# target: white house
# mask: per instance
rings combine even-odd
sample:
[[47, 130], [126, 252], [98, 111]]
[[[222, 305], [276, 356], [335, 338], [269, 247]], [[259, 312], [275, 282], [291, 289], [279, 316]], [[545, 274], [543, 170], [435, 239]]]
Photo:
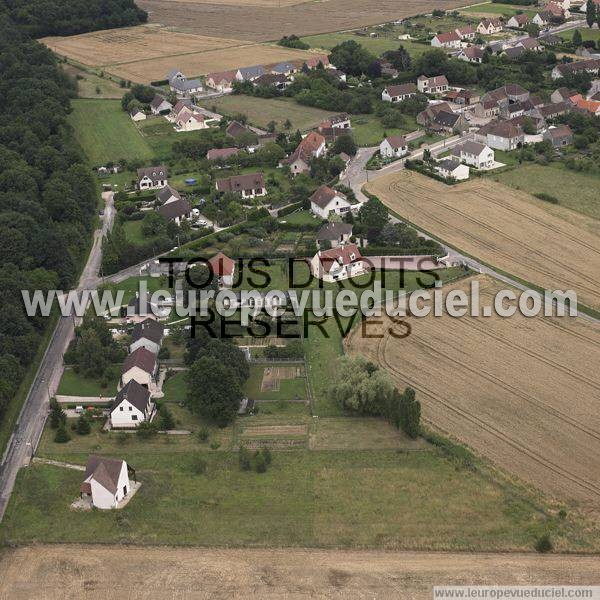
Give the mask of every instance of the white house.
[[101, 509], [113, 509], [130, 493], [131, 487], [128, 471], [128, 465], [124, 460], [114, 459], [91, 455], [87, 462], [84, 481], [81, 485], [80, 490], [81, 497], [90, 499], [94, 507]]
[[179, 132], [186, 132], [209, 128], [206, 117], [201, 113], [195, 111], [188, 108], [185, 108], [179, 112], [174, 122], [175, 129]]
[[231, 92], [233, 88], [233, 84], [236, 80], [236, 71], [225, 71], [221, 72], [210, 73], [205, 77], [206, 85], [218, 91], [225, 93]]
[[495, 159], [495, 155], [494, 150], [487, 145], [472, 141], [467, 141], [462, 144], [454, 147], [452, 153], [456, 158], [465, 163], [476, 168], [489, 168], [493, 166]]
[[434, 36], [431, 41], [431, 46], [435, 47], [454, 48], [461, 48], [461, 37], [454, 31], [450, 31], [448, 32], [440, 33]]
[[135, 122], [146, 120], [147, 116], [143, 111], [138, 108], [135, 108], [131, 110], [130, 114], [130, 118]]
[[112, 429], [135, 428], [142, 422], [151, 421], [155, 410], [155, 406], [151, 399], [150, 391], [146, 388], [132, 380], [123, 387], [117, 394], [110, 408], [110, 423]]
[[186, 96], [187, 95], [197, 93], [202, 91], [202, 85], [200, 81], [196, 79], [189, 80], [181, 71], [174, 69], [167, 75], [167, 79], [170, 89], [180, 95]]
[[551, 17], [550, 13], [544, 11], [536, 13], [532, 19], [532, 22], [540, 27], [544, 27], [548, 24]]
[[267, 191], [265, 186], [263, 174], [258, 172], [241, 175], [233, 176], [226, 178], [217, 180], [216, 185], [217, 192], [232, 192], [241, 194], [242, 198], [252, 198], [266, 195]]
[[280, 166], [288, 165], [290, 169], [290, 172], [293, 176], [310, 171], [310, 162], [313, 157], [319, 157], [324, 155], [326, 151], [326, 139], [320, 134], [314, 131], [307, 134], [301, 141], [293, 153], [288, 157], [280, 161]]
[[474, 40], [476, 36], [477, 32], [475, 30], [470, 24], [466, 26], [455, 29], [456, 34], [463, 40]]
[[510, 17], [507, 22], [508, 27], [517, 29], [521, 29], [528, 25], [530, 21], [529, 17], [525, 14], [515, 14]]
[[158, 354], [160, 350], [164, 334], [164, 327], [154, 319], [148, 318], [143, 321], [136, 324], [132, 332], [129, 351], [133, 352], [142, 346], [154, 354]]
[[468, 48], [463, 48], [457, 56], [458, 59], [468, 62], [475, 63], [482, 63], [484, 58], [485, 53], [484, 49], [477, 46], [469, 46]]
[[406, 155], [409, 153], [408, 142], [404, 136], [389, 136], [380, 143], [380, 155], [387, 158], [398, 158]]
[[219, 287], [232, 287], [234, 279], [236, 266], [235, 261], [227, 256], [223, 253], [219, 252], [208, 261], [209, 266], [214, 276], [218, 278]]
[[323, 219], [327, 219], [331, 212], [338, 214], [343, 214], [351, 210], [351, 203], [344, 194], [325, 185], [321, 185], [310, 197], [311, 207], [311, 212]]
[[469, 167], [453, 159], [444, 159], [437, 163], [436, 169], [441, 176], [445, 178], [452, 178], [458, 181], [469, 179]]
[[417, 78], [417, 88], [422, 93], [428, 93], [430, 94], [446, 92], [448, 89], [448, 81], [445, 75], [430, 77], [422, 75]]
[[121, 389], [131, 381], [134, 380], [139, 384], [147, 388], [151, 388], [155, 382], [155, 378], [158, 368], [157, 356], [144, 347], [140, 347], [127, 356], [123, 364], [121, 378], [119, 384], [119, 389]]
[[497, 18], [491, 19], [485, 19], [481, 21], [478, 25], [476, 29], [477, 32], [483, 35], [490, 35], [498, 33], [503, 30], [503, 25], [501, 20]]
[[507, 121], [501, 121], [499, 122], [492, 122], [480, 128], [475, 135], [476, 139], [481, 143], [486, 144], [490, 147], [498, 150], [509, 151], [516, 149], [524, 142], [524, 134], [521, 127]]
[[173, 105], [163, 97], [159, 95], [155, 95], [155, 96], [150, 105], [151, 112], [156, 115], [163, 113], [163, 112], [172, 110]]
[[158, 165], [158, 166], [143, 168], [137, 170], [137, 174], [138, 188], [141, 190], [164, 188], [168, 183], [168, 173], [167, 168], [163, 165]]
[[417, 94], [417, 87], [412, 83], [405, 83], [407, 84], [395, 85], [390, 85], [385, 87], [382, 92], [381, 97], [383, 101], [391, 102], [393, 103], [400, 102]]
[[326, 250], [317, 252], [311, 261], [311, 271], [314, 276], [326, 282], [330, 282], [342, 280], [363, 274], [366, 270], [363, 258], [358, 248], [355, 244], [349, 244]]

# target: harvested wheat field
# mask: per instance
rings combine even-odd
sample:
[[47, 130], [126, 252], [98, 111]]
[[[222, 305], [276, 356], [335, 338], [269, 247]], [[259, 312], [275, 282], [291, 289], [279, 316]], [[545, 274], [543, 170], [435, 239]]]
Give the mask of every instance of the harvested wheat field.
[[216, 0], [212, 2], [187, 0], [138, 0], [137, 4], [149, 13], [150, 22], [164, 25], [199, 34], [256, 41], [271, 41], [280, 39], [284, 35], [295, 34], [299, 36], [351, 29], [387, 22], [404, 17], [425, 13], [436, 8], [448, 10], [467, 4], [464, 0], [408, 0], [401, 2], [394, 0], [379, 0], [375, 11], [372, 0], [332, 0], [303, 2], [299, 3], [292, 0], [252, 0]]
[[238, 599], [251, 597], [264, 599], [337, 598], [395, 598], [399, 600], [431, 599], [433, 585], [497, 584], [510, 585], [598, 585], [598, 558], [593, 556], [561, 555], [444, 553], [279, 549], [231, 549], [73, 545], [30, 546], [7, 550], [0, 558], [0, 597], [15, 599], [44, 598], [49, 600], [81, 597], [104, 600], [142, 597], [146, 599], [185, 598]]
[[[201, 36], [171, 31], [165, 28], [146, 26], [137, 26], [128, 28], [105, 30], [65, 37], [47, 37], [40, 40], [56, 53], [86, 65], [96, 67], [141, 61], [145, 62], [150, 59], [189, 53], [204, 52], [240, 45], [238, 40]], [[157, 74], [162, 80], [169, 70]]]
[[[600, 505], [600, 376], [598, 369], [598, 357], [600, 350], [600, 326], [581, 318], [515, 317], [445, 317], [406, 318], [413, 331], [404, 339], [393, 338], [389, 331], [392, 322], [387, 318], [369, 328], [371, 335], [381, 334], [378, 339], [363, 338], [358, 327], [346, 341], [349, 352], [362, 354], [386, 368], [400, 388], [413, 386], [422, 404], [424, 419], [443, 431], [457, 438], [501, 467], [557, 497], [589, 501], [595, 506]], [[473, 278], [480, 282], [481, 307], [485, 306], [503, 285], [489, 277], [481, 275], [447, 287], [468, 291]]]
[[580, 302], [594, 308], [600, 308], [600, 222], [570, 210], [538, 200], [527, 194], [488, 180], [474, 180], [455, 186], [449, 186], [411, 171], [403, 171], [397, 174], [385, 176], [367, 185], [367, 190], [374, 194], [399, 215], [454, 247], [512, 275], [547, 289], [576, 290]]

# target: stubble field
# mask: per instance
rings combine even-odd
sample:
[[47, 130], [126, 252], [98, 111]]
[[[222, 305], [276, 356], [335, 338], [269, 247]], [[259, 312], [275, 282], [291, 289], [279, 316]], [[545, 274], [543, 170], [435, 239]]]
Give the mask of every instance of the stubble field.
[[118, 546], [39, 545], [7, 550], [0, 558], [0, 596], [15, 599], [36, 598], [57, 599], [82, 597], [105, 600], [140, 597], [147, 599], [182, 598], [250, 598], [272, 599], [327, 598], [396, 598], [400, 600], [430, 600], [433, 585], [498, 584], [498, 573], [502, 573], [502, 585], [560, 584], [565, 585], [598, 584], [598, 558], [591, 556], [540, 556], [521, 554], [392, 553], [379, 551], [219, 549], [152, 547], [141, 548]]
[[404, 171], [375, 180], [367, 186], [368, 191], [377, 196], [391, 209], [404, 218], [458, 249], [512, 275], [546, 289], [576, 290], [579, 302], [596, 309], [600, 308], [600, 221], [590, 218], [567, 209], [538, 200], [527, 194], [487, 180], [473, 180], [457, 186], [449, 186], [413, 172]]
[[435, 8], [450, 10], [466, 3], [455, 0], [407, 0], [400, 3], [396, 0], [379, 0], [375, 9], [371, 0], [332, 0], [303, 2], [271, 0], [214, 0], [210, 3], [203, 0], [174, 1], [170, 0], [139, 0], [137, 5], [149, 12], [150, 22], [160, 24], [203, 35], [230, 37], [244, 40], [263, 41], [278, 40], [284, 35], [295, 34], [299, 36], [351, 29], [392, 21], [400, 18], [428, 12]]
[[[600, 327], [580, 318], [515, 317], [455, 318], [446, 315], [441, 317], [406, 318], [413, 330], [406, 339], [398, 339], [390, 334], [391, 321], [386, 319], [370, 328], [370, 333], [381, 337], [366, 339], [356, 329], [346, 342], [350, 353], [360, 353], [386, 368], [400, 388], [413, 387], [422, 403], [424, 418], [442, 431], [454, 436], [507, 471], [558, 497], [589, 501], [596, 507], [600, 502], [600, 414], [598, 410], [600, 387], [597, 358], [600, 347]], [[476, 277], [481, 289], [481, 306], [492, 302], [493, 295], [503, 287], [499, 282], [482, 275]], [[448, 285], [449, 289], [469, 290], [472, 278]]]

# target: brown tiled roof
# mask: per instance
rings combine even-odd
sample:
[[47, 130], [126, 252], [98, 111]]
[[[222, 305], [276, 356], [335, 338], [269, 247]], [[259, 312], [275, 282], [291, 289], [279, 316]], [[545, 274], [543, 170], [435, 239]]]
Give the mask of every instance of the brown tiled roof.
[[218, 191], [223, 192], [240, 192], [244, 190], [260, 189], [265, 187], [263, 174], [258, 172], [248, 174], [232, 176], [227, 178], [217, 180], [216, 185]]
[[219, 252], [211, 258], [208, 262], [213, 273], [215, 275], [219, 277], [227, 276], [231, 276], [233, 274], [235, 267], [235, 261], [227, 256], [221, 252]]
[[158, 213], [162, 215], [166, 220], [171, 220], [188, 215], [191, 211], [191, 206], [188, 200], [180, 197], [176, 200], [164, 204], [158, 208]]
[[142, 346], [127, 356], [123, 364], [122, 373], [125, 373], [134, 367], [137, 367], [150, 374], [153, 374], [156, 367], [156, 355]]
[[448, 32], [440, 33], [435, 36], [438, 40], [441, 43], [445, 43], [453, 41], [458, 41], [461, 39], [459, 35], [454, 31], [450, 31]]
[[228, 148], [216, 149], [217, 148], [207, 151], [207, 160], [214, 160], [225, 159], [231, 156], [235, 155], [239, 152], [239, 148]]
[[156, 165], [158, 166], [151, 167], [141, 168], [137, 170], [138, 181], [139, 180], [146, 176], [154, 182], [159, 180], [163, 180], [168, 177], [168, 172], [167, 168], [163, 165]]
[[352, 235], [353, 228], [352, 224], [328, 222], [321, 227], [316, 236], [316, 240], [337, 240], [343, 235]]
[[322, 185], [311, 195], [310, 199], [311, 203], [314, 203], [322, 209], [326, 208], [327, 204], [336, 196], [346, 199], [346, 196], [340, 192], [337, 191], [326, 185]]
[[326, 141], [322, 135], [316, 132], [310, 132], [299, 144], [293, 153], [283, 162], [290, 164], [299, 159], [303, 160], [307, 164], [317, 151]]
[[249, 129], [242, 124], [237, 121], [233, 121], [228, 124], [226, 131], [226, 135], [235, 138], [239, 137], [246, 133], [251, 133]]
[[113, 494], [117, 491], [118, 480], [122, 467], [124, 461], [119, 459], [114, 459], [102, 457], [92, 454], [89, 458], [86, 466], [85, 479], [88, 479], [90, 476]]
[[110, 412], [112, 412], [125, 400], [126, 400], [142, 412], [145, 412], [148, 406], [150, 399], [150, 394], [149, 390], [134, 380], [131, 380], [118, 392], [110, 408]]
[[405, 137], [400, 135], [395, 135], [393, 136], [387, 136], [387, 140], [393, 149], [401, 148], [407, 146], [408, 143]]
[[[319, 257], [320, 262], [326, 271], [329, 271], [334, 263], [346, 266], [362, 259], [362, 256], [358, 248], [355, 244], [350, 244], [341, 246], [328, 250], [320, 252]], [[354, 259], [350, 256], [354, 253]]]
[[415, 84], [411, 83], [404, 83], [406, 84], [394, 85], [390, 85], [385, 88], [390, 96], [400, 96], [410, 94], [416, 94], [418, 90]]

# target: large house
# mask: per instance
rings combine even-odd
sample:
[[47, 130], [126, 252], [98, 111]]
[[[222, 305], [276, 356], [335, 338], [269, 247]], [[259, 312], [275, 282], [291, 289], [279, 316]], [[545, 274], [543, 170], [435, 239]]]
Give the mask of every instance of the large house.
[[206, 117], [201, 113], [188, 108], [185, 108], [180, 111], [174, 122], [175, 129], [179, 132], [186, 132], [209, 128]]
[[168, 173], [167, 168], [163, 165], [158, 165], [158, 166], [142, 168], [137, 170], [137, 175], [138, 189], [143, 190], [163, 188], [168, 185]]
[[387, 86], [383, 89], [381, 97], [383, 101], [392, 102], [392, 103], [399, 102], [416, 95], [418, 91], [416, 85], [412, 83], [408, 83], [404, 84]]
[[320, 247], [326, 243], [329, 243], [332, 249], [349, 242], [352, 235], [353, 228], [351, 224], [332, 222], [326, 222], [317, 233], [316, 240], [319, 247]]
[[469, 179], [469, 167], [452, 158], [448, 158], [442, 160], [437, 163], [436, 168], [437, 171], [440, 176], [446, 179], [452, 179], [458, 181]]
[[150, 422], [154, 416], [155, 406], [151, 399], [150, 391], [132, 379], [118, 392], [110, 408], [110, 424], [112, 429], [129, 429], [137, 427], [141, 422]]
[[312, 158], [323, 156], [326, 150], [326, 140], [322, 135], [316, 132], [310, 132], [299, 144], [293, 153], [287, 158], [282, 160], [280, 164], [289, 166], [291, 175], [296, 175], [310, 171], [310, 162]]
[[167, 75], [167, 79], [170, 89], [178, 94], [184, 96], [201, 92], [203, 88], [201, 82], [196, 79], [188, 80], [186, 76], [181, 71], [174, 69]]
[[220, 92], [226, 93], [231, 92], [233, 88], [233, 84], [236, 80], [236, 71], [224, 71], [222, 72], [208, 73], [205, 79], [206, 85]]
[[167, 112], [172, 110], [173, 106], [171, 103], [162, 96], [156, 94], [150, 105], [151, 112], [156, 115]]
[[522, 13], [523, 14], [517, 14], [513, 15], [508, 19], [507, 24], [508, 27], [518, 29], [522, 29], [530, 23], [530, 19], [526, 14]]
[[438, 113], [442, 112], [451, 113], [453, 112], [450, 106], [447, 102], [442, 102], [435, 104], [430, 104], [427, 108], [417, 115], [416, 120], [419, 125], [428, 126], [432, 124]]
[[319, 250], [311, 260], [311, 271], [314, 276], [326, 282], [330, 282], [342, 280], [363, 274], [366, 270], [363, 258], [358, 248], [355, 244], [349, 244], [323, 251]]
[[490, 35], [494, 34], [499, 33], [503, 30], [503, 25], [502, 21], [498, 18], [493, 18], [491, 19], [484, 19], [478, 24], [476, 29], [477, 33], [484, 35]]
[[266, 73], [265, 68], [261, 65], [254, 65], [256, 66], [245, 67], [238, 69], [236, 73], [235, 78], [239, 81], [253, 81]]
[[431, 46], [435, 47], [454, 48], [461, 48], [461, 37], [454, 31], [450, 31], [448, 32], [440, 33], [434, 36], [431, 41]]
[[231, 287], [233, 284], [236, 266], [235, 261], [221, 252], [219, 252], [208, 261], [208, 264], [214, 276], [218, 279], [218, 283], [220, 287]]
[[470, 25], [469, 25], [455, 29], [456, 34], [463, 40], [472, 40], [476, 38], [477, 33], [475, 29]]
[[257, 135], [247, 127], [239, 122], [234, 120], [229, 123], [226, 128], [225, 132], [227, 136], [233, 139], [237, 142], [245, 136], [252, 135]]
[[157, 199], [160, 203], [156, 211], [167, 220], [175, 221], [179, 226], [183, 220], [191, 218], [191, 206], [188, 200], [182, 197], [180, 193], [172, 187], [168, 185], [157, 194]]
[[492, 122], [480, 128], [475, 135], [477, 141], [497, 150], [510, 151], [519, 147], [524, 141], [524, 134], [522, 128], [518, 125], [505, 121]]
[[484, 168], [489, 168], [493, 166], [495, 159], [495, 155], [494, 150], [487, 145], [472, 141], [467, 141], [462, 144], [455, 146], [452, 150], [452, 155], [454, 156], [462, 162], [479, 169]]
[[311, 212], [323, 219], [327, 219], [332, 212], [336, 214], [344, 214], [351, 210], [351, 202], [347, 199], [346, 195], [326, 185], [322, 185], [310, 196], [311, 208]]
[[399, 158], [408, 154], [409, 153], [408, 142], [404, 136], [397, 135], [395, 136], [387, 136], [380, 144], [380, 155], [387, 158]]
[[241, 175], [237, 175], [222, 179], [217, 180], [216, 185], [217, 192], [232, 192], [241, 194], [242, 198], [253, 198], [259, 196], [265, 196], [267, 192], [264, 181], [264, 177], [262, 173], [257, 172]]
[[127, 356], [123, 364], [119, 386], [119, 390], [133, 380], [142, 386], [149, 389], [154, 385], [158, 367], [157, 356], [152, 352], [143, 347], [139, 347], [133, 352]]
[[80, 486], [80, 497], [90, 499], [93, 506], [99, 509], [114, 509], [130, 493], [131, 485], [129, 478], [129, 469], [127, 463], [122, 460], [91, 455], [87, 462], [84, 481]]
[[428, 94], [442, 93], [448, 90], [448, 81], [445, 75], [430, 77], [422, 75], [417, 78], [417, 88], [422, 93], [430, 93]]
[[598, 75], [600, 68], [600, 58], [592, 58], [584, 60], [567, 63], [559, 64], [553, 68], [551, 75], [554, 80], [568, 75], [582, 72], [586, 72], [594, 75]]
[[164, 327], [155, 320], [148, 318], [143, 321], [135, 324], [131, 337], [131, 342], [129, 346], [129, 351], [133, 352], [142, 346], [154, 354], [159, 354], [164, 334]]

